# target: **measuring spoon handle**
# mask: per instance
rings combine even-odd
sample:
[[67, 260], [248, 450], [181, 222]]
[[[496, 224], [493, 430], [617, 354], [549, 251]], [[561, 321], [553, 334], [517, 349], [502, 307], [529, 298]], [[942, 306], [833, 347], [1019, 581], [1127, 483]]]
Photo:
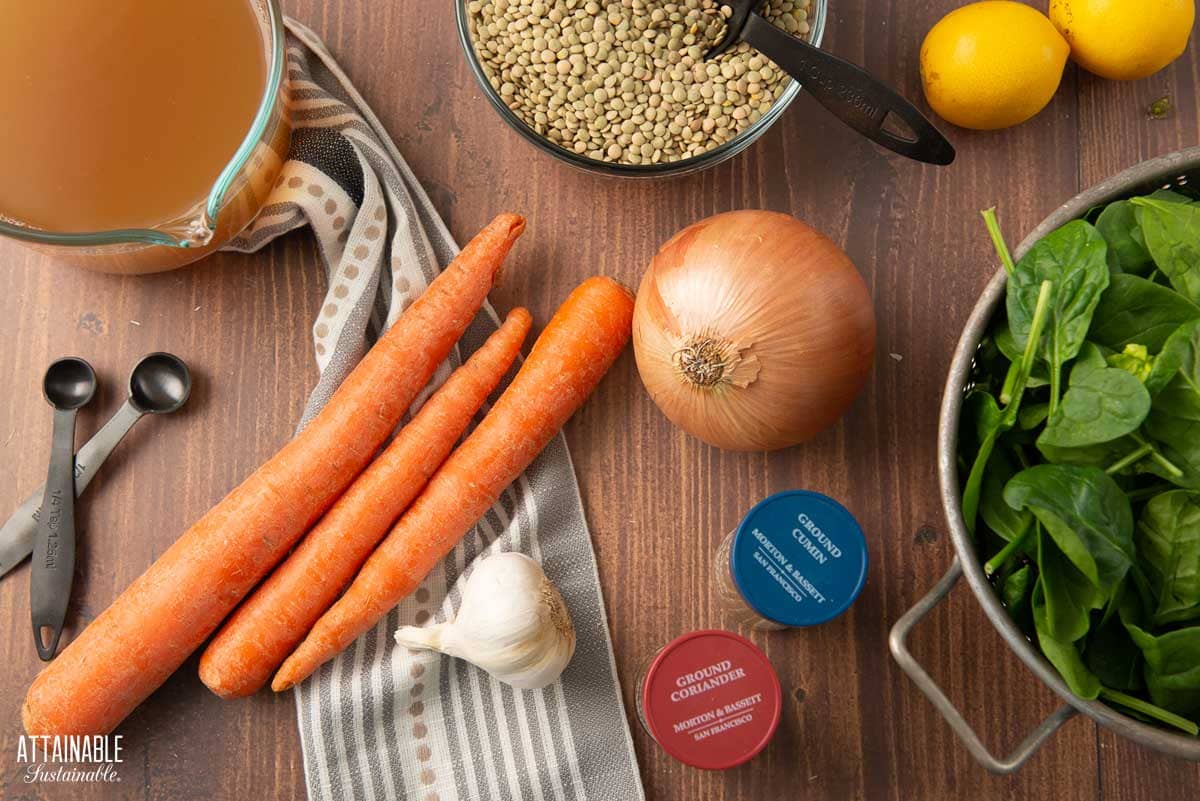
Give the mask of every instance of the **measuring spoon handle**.
[[[88, 485], [97, 471], [132, 427], [145, 414], [127, 400], [123, 405], [90, 440], [81, 447], [75, 457], [75, 495], [79, 496]], [[33, 551], [36, 530], [46, 487], [42, 485], [30, 495], [0, 528], [0, 578], [23, 560]]]
[[73, 581], [75, 554], [75, 532], [74, 509], [75, 496], [74, 465], [74, 438], [76, 410], [56, 409], [54, 415], [51, 456], [43, 503], [35, 540], [30, 584], [31, 616], [35, 642], [39, 657], [44, 661], [52, 659], [57, 649], [70, 598]]
[[[790, 35], [756, 13], [751, 13], [742, 34], [742, 38], [786, 71], [823, 106], [850, 127], [883, 147], [917, 161], [939, 165], [949, 165], [955, 158], [954, 148], [915, 106], [894, 90], [861, 68]], [[911, 132], [911, 136], [889, 130], [885, 122], [894, 114]]]

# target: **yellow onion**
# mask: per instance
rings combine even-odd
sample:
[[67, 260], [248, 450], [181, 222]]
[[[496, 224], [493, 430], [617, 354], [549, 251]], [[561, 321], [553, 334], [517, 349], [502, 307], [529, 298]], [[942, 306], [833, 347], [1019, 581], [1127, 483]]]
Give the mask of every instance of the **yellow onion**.
[[652, 399], [673, 423], [706, 442], [727, 450], [771, 450], [802, 443], [836, 421], [859, 394], [871, 369], [875, 343], [875, 323], [870, 293], [850, 259], [831, 240], [790, 215], [763, 211], [738, 211], [707, 218], [677, 233], [654, 257], [640, 285], [635, 307], [633, 339], [638, 370]]

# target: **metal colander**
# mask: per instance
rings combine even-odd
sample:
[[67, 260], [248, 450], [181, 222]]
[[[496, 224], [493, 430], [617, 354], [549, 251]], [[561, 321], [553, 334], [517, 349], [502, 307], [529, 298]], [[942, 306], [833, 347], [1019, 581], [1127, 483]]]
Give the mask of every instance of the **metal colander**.
[[[1004, 302], [1006, 274], [1001, 268], [984, 290], [963, 331], [954, 354], [944, 390], [938, 433], [938, 470], [941, 496], [956, 556], [944, 576], [933, 589], [895, 624], [888, 639], [894, 658], [941, 713], [978, 762], [993, 773], [1014, 773], [1055, 731], [1076, 714], [1081, 712], [1109, 729], [1152, 750], [1200, 762], [1200, 739], [1152, 726], [1121, 713], [1103, 703], [1076, 698], [1051, 665], [1010, 618], [984, 574], [981, 561], [961, 514], [960, 480], [956, 457], [960, 415], [974, 356], [996, 309]], [[950, 700], [908, 650], [906, 640], [917, 623], [944, 598], [963, 575], [993, 625], [1016, 655], [1066, 703], [1035, 728], [1007, 757], [997, 757], [989, 751]], [[1048, 217], [1018, 247], [1013, 256], [1019, 260], [1039, 239], [1066, 223], [1085, 215], [1089, 209], [1131, 196], [1149, 193], [1157, 189], [1200, 185], [1200, 148], [1194, 148], [1141, 163], [1079, 194]]]

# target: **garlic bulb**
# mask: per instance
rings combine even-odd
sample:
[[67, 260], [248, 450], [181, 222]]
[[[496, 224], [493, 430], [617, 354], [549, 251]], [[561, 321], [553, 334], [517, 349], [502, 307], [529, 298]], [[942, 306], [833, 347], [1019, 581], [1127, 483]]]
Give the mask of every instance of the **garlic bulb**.
[[395, 633], [396, 642], [404, 647], [433, 650], [463, 659], [483, 669], [504, 683], [522, 689], [541, 689], [557, 680], [573, 656], [577, 639], [570, 615], [558, 590], [549, 580], [538, 563], [523, 554], [506, 552], [483, 559], [467, 580], [457, 617], [450, 622], [424, 627], [405, 626]]

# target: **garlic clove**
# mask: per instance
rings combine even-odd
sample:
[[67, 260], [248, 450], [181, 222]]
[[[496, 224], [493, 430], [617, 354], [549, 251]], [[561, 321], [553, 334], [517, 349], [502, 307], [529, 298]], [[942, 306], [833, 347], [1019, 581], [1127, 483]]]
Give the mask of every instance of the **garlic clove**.
[[399, 645], [416, 650], [432, 650], [447, 653], [443, 635], [447, 628], [447, 624], [436, 624], [431, 626], [421, 627], [415, 626], [403, 627], [395, 633], [395, 640]]
[[521, 553], [501, 553], [483, 560], [467, 580], [458, 614], [453, 621], [426, 627], [403, 627], [395, 634], [397, 643], [410, 648], [434, 650], [469, 661], [509, 685], [523, 689], [541, 689], [557, 680], [574, 654], [576, 635], [568, 610], [557, 588], [550, 582], [537, 562]]

